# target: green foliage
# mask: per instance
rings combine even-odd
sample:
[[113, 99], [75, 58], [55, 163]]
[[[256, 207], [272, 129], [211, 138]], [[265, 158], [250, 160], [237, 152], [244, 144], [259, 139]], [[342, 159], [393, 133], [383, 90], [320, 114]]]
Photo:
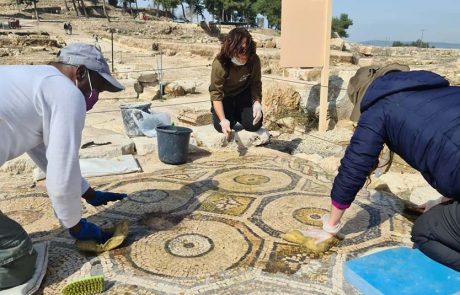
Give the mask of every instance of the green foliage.
[[281, 29], [281, 0], [257, 0], [253, 6], [253, 11], [256, 16], [258, 12], [259, 13], [267, 17], [268, 23], [270, 28]]
[[118, 0], [108, 0], [108, 4], [112, 6], [117, 7], [118, 4]]
[[[430, 46], [428, 42], [424, 42], [420, 39], [416, 39], [418, 40], [412, 42], [404, 43], [400, 41], [394, 41], [392, 45], [392, 47], [413, 47], [426, 48], [430, 48]], [[433, 45], [431, 48], [435, 48]]]
[[204, 12], [205, 8], [202, 0], [184, 0], [184, 2], [188, 5], [192, 12], [193, 13], [202, 17], [203, 19], [204, 17]]
[[333, 17], [331, 31], [333, 32], [337, 32], [340, 37], [347, 37], [349, 36], [347, 32], [346, 31], [352, 24], [353, 26], [353, 22], [352, 20], [348, 18], [348, 14], [346, 14], [342, 13], [339, 18], [335, 17]]
[[255, 23], [255, 13], [252, 7], [256, 0], [204, 0], [203, 3], [205, 8], [217, 19], [221, 21], [247, 22], [251, 23]]
[[162, 3], [164, 6], [164, 8], [169, 9], [175, 8], [177, 6], [181, 3], [181, 0], [163, 0]]

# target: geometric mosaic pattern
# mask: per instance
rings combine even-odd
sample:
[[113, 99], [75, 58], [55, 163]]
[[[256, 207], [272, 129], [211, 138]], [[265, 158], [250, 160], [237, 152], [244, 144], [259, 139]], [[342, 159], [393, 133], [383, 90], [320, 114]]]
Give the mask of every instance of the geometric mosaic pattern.
[[291, 229], [305, 230], [317, 227], [321, 224], [321, 217], [330, 207], [329, 194], [333, 178], [325, 173], [313, 163], [274, 152], [272, 156], [253, 155], [250, 150], [244, 157], [232, 154], [207, 157], [181, 166], [173, 166], [152, 173], [90, 179], [98, 189], [129, 193], [128, 200], [96, 208], [85, 204], [85, 217], [103, 227], [109, 227], [125, 218], [131, 223], [129, 237], [120, 248], [97, 256], [88, 256], [77, 251], [70, 236], [58, 223], [45, 193], [27, 192], [16, 195], [5, 193], [0, 198], [0, 207], [2, 211], [22, 224], [35, 241], [51, 241], [49, 266], [41, 291], [45, 294], [57, 294], [66, 283], [83, 276], [103, 272], [109, 284], [105, 294], [358, 294], [343, 279], [342, 268], [345, 261], [375, 248], [396, 245], [411, 245], [409, 235], [412, 223], [401, 215], [402, 203], [395, 197], [378, 193], [358, 198], [344, 215], [345, 226], [342, 231], [346, 237], [339, 245], [323, 255], [315, 257], [300, 247], [282, 240], [279, 235]]

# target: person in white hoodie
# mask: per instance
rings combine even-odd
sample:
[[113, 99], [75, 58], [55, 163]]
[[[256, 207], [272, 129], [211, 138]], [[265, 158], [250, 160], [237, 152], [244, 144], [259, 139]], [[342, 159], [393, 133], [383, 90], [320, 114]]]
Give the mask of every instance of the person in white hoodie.
[[[61, 49], [55, 61], [49, 65], [22, 65], [0, 66], [0, 133], [2, 137], [0, 148], [0, 165], [26, 152], [32, 159], [46, 174], [46, 186], [56, 217], [76, 240], [93, 240], [104, 244], [112, 235], [102, 230], [96, 225], [82, 218], [81, 198], [92, 205], [97, 206], [125, 198], [126, 194], [97, 191], [91, 188], [88, 182], [82, 178], [79, 163], [79, 153], [86, 112], [92, 108], [97, 101], [99, 93], [104, 91], [115, 92], [123, 90], [123, 86], [111, 76], [108, 65], [100, 51], [94, 45], [75, 43]], [[19, 224], [0, 211], [0, 290], [21, 284], [30, 279], [35, 261], [35, 255], [29, 237]]]

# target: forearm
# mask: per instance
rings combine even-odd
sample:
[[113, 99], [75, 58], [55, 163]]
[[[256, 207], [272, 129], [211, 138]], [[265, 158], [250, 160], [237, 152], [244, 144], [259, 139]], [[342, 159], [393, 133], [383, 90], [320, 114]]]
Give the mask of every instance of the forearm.
[[340, 223], [342, 217], [346, 209], [340, 209], [332, 205], [331, 206], [331, 210], [330, 217], [328, 223], [329, 226], [334, 226]]
[[442, 203], [448, 202], [452, 200], [453, 199], [449, 198], [443, 196], [441, 200], [441, 204]]
[[83, 192], [82, 198], [84, 198], [86, 200], [91, 200], [95, 198], [96, 196], [96, 192], [93, 188], [89, 187], [85, 192], [84, 194]]
[[214, 110], [216, 114], [220, 121], [221, 121], [226, 118], [225, 117], [224, 109], [222, 101], [214, 101], [212, 102]]

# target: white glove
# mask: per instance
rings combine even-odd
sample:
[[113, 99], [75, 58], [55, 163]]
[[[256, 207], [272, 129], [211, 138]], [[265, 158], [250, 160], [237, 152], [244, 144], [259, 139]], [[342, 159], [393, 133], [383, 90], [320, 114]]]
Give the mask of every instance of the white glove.
[[424, 212], [426, 212], [435, 206], [443, 202], [443, 198], [442, 196], [434, 200], [430, 200], [428, 201], [424, 204], [420, 205], [420, 208], [424, 208]]
[[324, 231], [333, 235], [335, 235], [342, 229], [343, 225], [341, 222], [340, 222], [334, 226], [331, 226], [328, 224], [330, 216], [329, 214], [324, 214], [322, 218], [323, 226], [324, 227], [322, 227]]
[[336, 226], [331, 227], [328, 223], [330, 215], [329, 214], [325, 214], [322, 218], [323, 225], [322, 229], [312, 229], [305, 231], [300, 231], [304, 236], [309, 237], [315, 239], [315, 244], [318, 244], [324, 241], [329, 239], [338, 234], [338, 232], [342, 229], [343, 225], [340, 221]]
[[226, 119], [224, 119], [219, 123], [222, 129], [222, 131], [227, 138], [231, 132], [230, 123], [230, 121]]
[[254, 120], [253, 121], [253, 125], [255, 125], [259, 122], [262, 117], [262, 106], [260, 102], [256, 100], [253, 104], [253, 116]]

